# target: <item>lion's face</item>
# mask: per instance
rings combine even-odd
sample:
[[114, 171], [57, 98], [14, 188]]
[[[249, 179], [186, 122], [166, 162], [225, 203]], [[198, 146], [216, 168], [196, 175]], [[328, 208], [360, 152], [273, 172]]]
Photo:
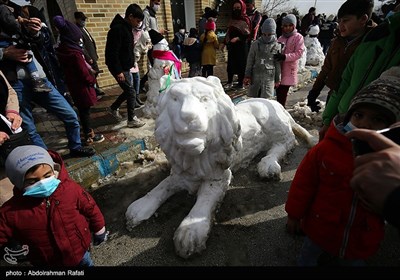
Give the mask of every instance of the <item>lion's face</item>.
[[[216, 147], [222, 150], [228, 146], [232, 149], [232, 143], [236, 142], [237, 139], [240, 134], [240, 126], [235, 113], [234, 106], [231, 100], [224, 92], [219, 79], [215, 77], [204, 78], [202, 77], [195, 77], [178, 80], [171, 79], [171, 85], [165, 92], [161, 92], [157, 106], [158, 114], [155, 135], [158, 142], [170, 161], [174, 162], [179, 161], [179, 157], [184, 157], [191, 156], [194, 162], [194, 156], [207, 157], [209, 161], [214, 155], [209, 154], [211, 149], [215, 155], [220, 153]], [[167, 77], [163, 77], [162, 85], [167, 81]], [[207, 149], [208, 153], [204, 154]]]

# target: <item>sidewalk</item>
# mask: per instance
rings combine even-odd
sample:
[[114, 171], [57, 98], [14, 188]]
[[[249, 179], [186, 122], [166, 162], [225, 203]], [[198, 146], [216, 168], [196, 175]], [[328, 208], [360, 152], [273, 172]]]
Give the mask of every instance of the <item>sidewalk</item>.
[[[140, 128], [130, 129], [126, 127], [126, 120], [119, 124], [106, 110], [121, 92], [119, 85], [105, 90], [105, 94], [92, 109], [92, 125], [95, 131], [104, 135], [105, 139], [102, 143], [98, 143], [93, 145], [96, 151], [96, 155], [89, 158], [70, 158], [67, 146], [67, 140], [63, 123], [40, 107], [34, 109], [34, 115], [38, 132], [42, 137], [49, 149], [56, 151], [63, 156], [68, 171], [71, 177], [85, 187], [89, 189], [97, 186], [105, 179], [116, 175], [120, 177], [136, 168], [140, 167], [141, 163], [135, 163], [141, 150], [152, 150], [158, 146], [154, 138], [154, 120], [148, 119], [143, 119], [147, 124]], [[0, 205], [12, 195], [10, 183], [6, 178], [0, 181]], [[222, 85], [227, 82], [226, 63], [221, 63], [214, 68], [214, 75], [221, 79]], [[246, 93], [246, 89], [239, 91], [229, 91], [227, 92], [235, 103], [241, 100]], [[304, 81], [309, 80], [314, 74], [308, 71], [305, 74], [299, 75], [300, 86]], [[124, 103], [120, 109], [121, 115], [126, 116], [126, 103]], [[139, 118], [143, 115], [140, 108], [135, 111]], [[122, 163], [131, 163], [128, 168], [121, 168]], [[142, 101], [146, 98], [145, 94], [141, 94]], [[187, 73], [183, 73], [183, 77], [186, 77]]]

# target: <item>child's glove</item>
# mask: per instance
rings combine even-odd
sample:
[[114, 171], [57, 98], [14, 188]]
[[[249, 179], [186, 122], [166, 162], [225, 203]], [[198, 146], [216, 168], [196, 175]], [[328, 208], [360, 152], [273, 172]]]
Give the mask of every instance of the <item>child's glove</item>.
[[280, 53], [276, 53], [275, 55], [274, 53], [274, 59], [278, 61], [284, 61], [286, 59], [286, 55]]
[[93, 234], [93, 245], [96, 246], [97, 246], [104, 242], [108, 239], [109, 231], [104, 231], [104, 233], [96, 235], [97, 234]]

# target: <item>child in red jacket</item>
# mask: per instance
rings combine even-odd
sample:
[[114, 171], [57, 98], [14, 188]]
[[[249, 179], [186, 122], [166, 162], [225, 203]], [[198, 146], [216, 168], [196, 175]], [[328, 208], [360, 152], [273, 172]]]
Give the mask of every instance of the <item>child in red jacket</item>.
[[93, 244], [97, 245], [106, 240], [108, 234], [105, 227], [105, 220], [98, 206], [90, 194], [77, 183], [70, 178], [61, 158], [57, 153], [32, 145], [26, 145], [15, 148], [6, 159], [5, 168], [7, 176], [14, 185], [14, 196], [2, 205], [0, 209], [0, 246], [6, 244], [9, 240], [14, 239], [22, 245], [22, 250], [15, 251], [10, 248], [5, 247], [6, 253], [4, 259], [11, 264], [16, 264], [16, 257], [22, 254], [27, 256], [33, 266], [93, 266], [89, 251], [91, 240], [91, 232], [94, 232]]
[[350, 181], [354, 167], [354, 158], [351, 140], [343, 134], [355, 127], [360, 128], [377, 130], [386, 128], [400, 120], [400, 66], [384, 72], [381, 77], [360, 91], [354, 98], [344, 118], [339, 115], [334, 119], [324, 139], [310, 150], [299, 165], [289, 191], [285, 209], [288, 214], [287, 228], [288, 232], [293, 234], [302, 231], [306, 234], [298, 262], [300, 266], [334, 265], [355, 266], [366, 265], [366, 260], [376, 253], [384, 236], [384, 222], [383, 218], [371, 212], [365, 207], [351, 188]]

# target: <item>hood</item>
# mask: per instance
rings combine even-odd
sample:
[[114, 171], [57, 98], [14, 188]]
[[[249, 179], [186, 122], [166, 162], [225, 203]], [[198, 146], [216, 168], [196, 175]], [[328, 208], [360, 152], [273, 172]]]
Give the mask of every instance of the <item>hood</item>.
[[196, 44], [197, 38], [193, 38], [189, 37], [187, 38], [185, 38], [183, 44], [183, 45], [190, 46], [194, 44], [195, 42]]
[[120, 14], [116, 14], [110, 25], [110, 29], [111, 28], [117, 25], [128, 25], [128, 24]]

